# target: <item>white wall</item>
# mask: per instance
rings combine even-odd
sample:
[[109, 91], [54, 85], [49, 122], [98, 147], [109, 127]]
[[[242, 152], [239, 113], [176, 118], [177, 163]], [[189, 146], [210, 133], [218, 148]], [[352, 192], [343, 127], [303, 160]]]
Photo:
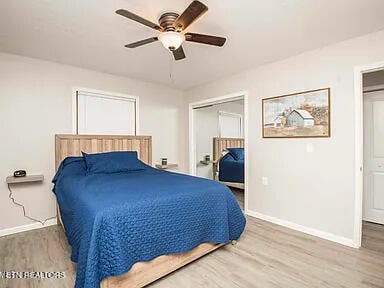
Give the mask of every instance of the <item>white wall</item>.
[[[243, 90], [249, 90], [248, 162], [249, 166], [249, 209], [254, 215], [265, 216], [269, 219], [280, 220], [313, 232], [327, 236], [349, 243], [353, 237], [354, 207], [354, 108], [354, 66], [384, 61], [384, 31], [382, 31], [306, 53], [281, 61], [259, 67], [188, 91], [187, 96], [188, 102], [220, 96]], [[332, 137], [324, 139], [262, 139], [261, 104], [264, 98], [324, 87], [331, 87], [331, 127]], [[307, 153], [305, 147], [308, 142], [313, 143], [314, 153]], [[269, 177], [269, 186], [263, 186], [261, 180], [262, 176]]]
[[183, 92], [163, 86], [59, 64], [7, 54], [0, 54], [0, 133], [1, 137], [0, 166], [0, 230], [32, 223], [23, 217], [21, 209], [12, 205], [9, 199], [5, 182], [5, 178], [17, 169], [25, 169], [31, 173], [43, 173], [45, 177], [43, 185], [14, 186], [14, 192], [16, 200], [25, 204], [28, 213], [34, 217], [42, 219], [55, 215], [55, 203], [54, 196], [51, 192], [51, 180], [54, 174], [54, 134], [59, 133], [72, 133], [72, 90], [74, 86], [128, 94], [138, 96], [140, 100], [140, 135], [153, 135], [153, 162], [156, 163], [160, 157], [168, 157], [170, 161], [180, 165], [180, 171], [185, 171], [186, 149], [186, 135], [185, 102], [183, 98]]
[[196, 176], [212, 179], [213, 177], [213, 169], [212, 165], [206, 165], [199, 163], [203, 159], [205, 155], [210, 155], [213, 160], [213, 137], [218, 137], [218, 124], [218, 112], [221, 111], [239, 114], [243, 116], [244, 106], [241, 102], [237, 101], [233, 102], [224, 103], [202, 108], [196, 109], [194, 115], [195, 125], [196, 157]]

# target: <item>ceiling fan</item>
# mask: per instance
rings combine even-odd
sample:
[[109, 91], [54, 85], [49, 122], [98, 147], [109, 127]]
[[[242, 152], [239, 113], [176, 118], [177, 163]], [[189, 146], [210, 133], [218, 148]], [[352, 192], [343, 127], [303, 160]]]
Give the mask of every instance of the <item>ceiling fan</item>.
[[199, 1], [193, 1], [181, 15], [174, 12], [167, 12], [162, 14], [158, 20], [159, 25], [151, 22], [133, 13], [123, 9], [116, 10], [116, 13], [154, 29], [160, 32], [158, 36], [149, 38], [126, 45], [127, 48], [135, 48], [158, 41], [162, 43], [164, 47], [172, 52], [175, 60], [180, 60], [186, 58], [182, 45], [183, 41], [188, 41], [222, 47], [226, 41], [226, 38], [202, 34], [186, 32], [185, 31], [188, 27], [205, 13], [208, 11], [208, 7]]

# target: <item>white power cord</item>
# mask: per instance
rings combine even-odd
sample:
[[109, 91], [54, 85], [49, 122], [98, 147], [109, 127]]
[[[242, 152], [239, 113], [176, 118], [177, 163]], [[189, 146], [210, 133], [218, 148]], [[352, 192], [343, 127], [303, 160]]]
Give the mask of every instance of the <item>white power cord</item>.
[[9, 192], [9, 197], [13, 203], [13, 204], [17, 206], [22, 207], [23, 211], [23, 216], [33, 221], [41, 223], [43, 226], [49, 220], [57, 218], [55, 216], [53, 217], [48, 218], [43, 221], [36, 219], [27, 215], [26, 212], [24, 205], [21, 204], [17, 202], [16, 201], [13, 196], [13, 194], [9, 183], [7, 184]]

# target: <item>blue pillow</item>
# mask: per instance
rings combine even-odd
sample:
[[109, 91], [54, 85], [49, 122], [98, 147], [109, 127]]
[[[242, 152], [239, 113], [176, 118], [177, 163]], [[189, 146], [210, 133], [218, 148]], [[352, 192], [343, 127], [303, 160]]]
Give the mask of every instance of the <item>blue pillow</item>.
[[86, 163], [87, 169], [87, 175], [91, 174], [108, 173], [114, 173], [144, 170], [146, 169], [146, 165], [138, 159], [137, 152], [135, 151], [117, 151], [115, 152], [100, 153], [94, 154], [89, 154], [82, 152]]
[[244, 160], [244, 148], [228, 148], [229, 153], [233, 156], [234, 159], [238, 161], [240, 160]]
[[52, 181], [54, 183], [56, 183], [59, 177], [71, 176], [78, 175], [85, 176], [86, 174], [87, 167], [83, 157], [66, 157], [61, 163], [57, 171], [57, 172]]
[[221, 158], [219, 163], [226, 162], [231, 161], [229, 162], [236, 161], [237, 161], [233, 156], [231, 153], [227, 153]]

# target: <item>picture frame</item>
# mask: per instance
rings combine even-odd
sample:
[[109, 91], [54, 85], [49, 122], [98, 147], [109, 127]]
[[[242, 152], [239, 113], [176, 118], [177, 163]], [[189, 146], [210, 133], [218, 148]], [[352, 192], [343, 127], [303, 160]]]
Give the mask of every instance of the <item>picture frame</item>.
[[262, 128], [263, 138], [310, 138], [331, 137], [330, 96], [330, 88], [320, 88], [322, 89], [311, 90], [262, 99]]

